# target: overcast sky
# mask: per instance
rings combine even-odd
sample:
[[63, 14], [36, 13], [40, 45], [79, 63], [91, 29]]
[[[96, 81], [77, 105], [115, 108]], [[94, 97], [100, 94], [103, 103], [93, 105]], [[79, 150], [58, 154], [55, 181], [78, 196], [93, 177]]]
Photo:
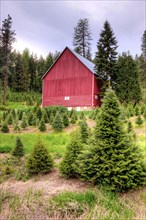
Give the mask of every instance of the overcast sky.
[[146, 0], [125, 0], [109, 1], [111, 0], [103, 1], [89, 1], [66, 1], [32, 0], [0, 0], [0, 16], [1, 22], [10, 14], [13, 20], [13, 29], [15, 29], [17, 41], [13, 46], [18, 50], [22, 51], [26, 47], [30, 49], [30, 52], [36, 53], [39, 57], [40, 53], [45, 57], [49, 52], [62, 51], [67, 46], [73, 48], [72, 43], [74, 28], [80, 18], [88, 18], [92, 33], [93, 40], [92, 43], [92, 52], [93, 58], [97, 49], [96, 45], [105, 20], [109, 21], [117, 39], [119, 47], [116, 49], [120, 54], [129, 50], [133, 56], [141, 53], [141, 38], [146, 28]]

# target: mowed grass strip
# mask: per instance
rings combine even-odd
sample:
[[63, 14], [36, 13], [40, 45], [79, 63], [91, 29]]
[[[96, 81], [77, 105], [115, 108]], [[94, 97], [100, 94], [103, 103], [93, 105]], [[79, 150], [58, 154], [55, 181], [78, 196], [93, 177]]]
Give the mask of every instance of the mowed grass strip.
[[24, 150], [26, 154], [30, 153], [32, 150], [35, 144], [37, 143], [38, 139], [41, 139], [42, 141], [49, 151], [51, 153], [55, 154], [59, 156], [63, 156], [65, 152], [66, 148], [67, 143], [68, 144], [70, 137], [70, 135], [62, 132], [63, 133], [40, 134], [42, 133], [36, 134], [0, 134], [0, 153], [7, 153], [11, 151], [15, 145], [17, 135], [18, 136], [19, 136], [24, 146]]

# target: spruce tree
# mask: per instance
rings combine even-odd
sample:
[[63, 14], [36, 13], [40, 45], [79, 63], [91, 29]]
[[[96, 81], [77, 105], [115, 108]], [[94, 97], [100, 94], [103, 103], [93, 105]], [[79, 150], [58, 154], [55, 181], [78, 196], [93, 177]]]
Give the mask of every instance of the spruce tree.
[[91, 48], [90, 49], [91, 44], [92, 43], [90, 43], [92, 39], [91, 34], [90, 28], [89, 26], [89, 22], [87, 18], [83, 18], [85, 19], [80, 19], [77, 24], [77, 25], [74, 29], [73, 44], [75, 48], [75, 51], [80, 54], [84, 57], [88, 59], [88, 58], [91, 59], [91, 52], [90, 54]]
[[23, 113], [21, 125], [22, 128], [24, 128], [28, 127], [28, 123], [27, 118], [25, 113]]
[[46, 131], [46, 126], [43, 118], [42, 118], [39, 125], [39, 130], [42, 132]]
[[118, 69], [116, 73], [117, 75], [115, 81], [116, 82], [115, 86], [115, 90], [118, 97], [121, 103], [125, 102], [128, 103], [130, 102], [134, 104], [134, 105], [138, 103], [141, 99], [142, 97], [140, 84], [138, 71], [136, 62], [135, 61], [132, 57], [129, 52], [127, 53], [122, 53], [122, 55], [118, 57], [117, 66]]
[[141, 126], [143, 123], [143, 119], [142, 121], [141, 115], [138, 115], [138, 116], [135, 121], [135, 123], [139, 126]]
[[16, 139], [16, 143], [14, 148], [12, 152], [12, 155], [16, 157], [23, 157], [24, 155], [24, 148], [20, 138], [18, 136]]
[[64, 113], [63, 116], [63, 121], [64, 127], [70, 126], [69, 125], [69, 121], [68, 117], [66, 113]]
[[76, 170], [74, 167], [75, 162], [78, 156], [83, 148], [82, 146], [80, 132], [77, 130], [73, 132], [72, 131], [71, 136], [70, 143], [68, 144], [66, 152], [64, 157], [61, 163], [60, 162], [60, 167], [59, 167], [61, 174], [65, 176], [67, 178], [73, 177], [77, 175]]
[[39, 140], [35, 146], [28, 159], [26, 164], [28, 171], [28, 172], [30, 175], [39, 174], [39, 173], [41, 174], [50, 172], [53, 167], [53, 161], [50, 154], [49, 154], [47, 149], [41, 141]]
[[64, 129], [63, 120], [61, 114], [58, 112], [56, 112], [56, 114], [52, 124], [53, 129], [56, 131], [62, 131], [63, 127]]
[[99, 116], [98, 114], [97, 123], [95, 129], [95, 143], [91, 150], [87, 151], [79, 157], [76, 167], [82, 178], [90, 181], [98, 185], [102, 185], [106, 187], [111, 190], [120, 192], [125, 191], [132, 188], [136, 188], [143, 185], [145, 180], [146, 174], [144, 170], [144, 159], [140, 150], [131, 139], [123, 127], [120, 118], [121, 111], [119, 102], [114, 92], [110, 90], [106, 93], [101, 109]]
[[6, 122], [4, 122], [1, 128], [1, 131], [4, 133], [8, 133], [9, 131], [9, 130], [8, 126]]
[[81, 139], [82, 143], [88, 144], [86, 143], [88, 143], [89, 133], [89, 129], [87, 124], [85, 120], [84, 120], [82, 121], [81, 121], [79, 125], [80, 127]]
[[102, 32], [100, 33], [100, 37], [98, 42], [97, 45], [97, 50], [95, 60], [94, 59], [95, 65], [95, 71], [100, 81], [103, 82], [107, 83], [110, 79], [112, 84], [113, 84], [115, 79], [116, 66], [117, 54], [116, 50], [118, 46], [117, 45], [117, 41], [113, 31], [109, 22], [107, 21], [105, 21]]

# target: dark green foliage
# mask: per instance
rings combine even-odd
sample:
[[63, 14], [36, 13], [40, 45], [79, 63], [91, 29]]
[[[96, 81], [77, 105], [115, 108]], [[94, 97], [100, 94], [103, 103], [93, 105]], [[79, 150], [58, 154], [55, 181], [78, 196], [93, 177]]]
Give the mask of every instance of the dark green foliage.
[[77, 114], [75, 110], [73, 110], [71, 114], [71, 123], [74, 124], [75, 124], [78, 119], [78, 118]]
[[121, 54], [123, 55], [118, 57], [117, 66], [117, 77], [116, 75], [115, 82], [116, 82], [115, 87], [114, 86], [117, 95], [120, 101], [120, 102], [133, 103], [134, 105], [138, 103], [141, 99], [142, 97], [140, 84], [139, 79], [139, 75], [136, 62], [130, 54], [131, 53], [123, 53]]
[[129, 120], [127, 126], [127, 131], [128, 133], [133, 132], [133, 127], [131, 122]]
[[36, 114], [38, 119], [41, 120], [42, 116], [42, 111], [40, 107], [37, 109], [37, 110]]
[[102, 32], [100, 33], [100, 37], [98, 43], [97, 42], [97, 47], [98, 51], [96, 52], [95, 63], [95, 70], [97, 74], [99, 79], [103, 82], [104, 82], [104, 87], [110, 79], [112, 84], [113, 84], [115, 79], [116, 68], [116, 64], [117, 54], [116, 50], [118, 46], [117, 45], [117, 41], [114, 35], [113, 31], [109, 22], [107, 21], [105, 21]]
[[26, 165], [28, 170], [28, 172], [30, 175], [37, 174], [41, 173], [41, 174], [50, 172], [53, 167], [53, 161], [51, 157], [46, 148], [41, 141], [38, 141], [38, 142], [35, 146], [30, 156], [27, 161]]
[[139, 114], [135, 121], [136, 124], [140, 126], [141, 125], [143, 124], [143, 121], [140, 115]]
[[52, 124], [52, 128], [56, 131], [62, 131], [63, 127], [64, 129], [63, 120], [61, 114], [58, 112], [56, 112], [56, 114]]
[[146, 121], [146, 111], [145, 109], [143, 116]]
[[135, 114], [137, 117], [140, 113], [140, 111], [138, 106], [136, 106], [135, 109]]
[[12, 155], [16, 157], [23, 157], [24, 155], [24, 148], [20, 138], [18, 136], [16, 139], [16, 143], [14, 148], [12, 152]]
[[7, 116], [7, 123], [8, 125], [12, 125], [13, 121], [13, 117], [11, 113]]
[[53, 113], [51, 113], [49, 121], [49, 122], [52, 126], [54, 120], [54, 116]]
[[46, 131], [46, 126], [43, 118], [42, 118], [39, 125], [39, 130], [42, 132]]
[[61, 174], [65, 176], [67, 178], [73, 177], [76, 176], [76, 169], [74, 168], [74, 164], [77, 158], [83, 147], [82, 146], [80, 132], [78, 131], [74, 131], [71, 135], [71, 136], [70, 142], [67, 147], [66, 153], [60, 165], [60, 170]]
[[81, 138], [82, 143], [88, 144], [86, 143], [88, 143], [89, 133], [89, 129], [87, 124], [85, 120], [81, 121], [79, 124], [80, 128]]
[[80, 117], [80, 120], [86, 119], [84, 112], [81, 112], [79, 119]]
[[28, 123], [27, 118], [25, 114], [26, 113], [23, 113], [22, 122], [21, 123], [21, 127], [24, 128], [28, 127]]
[[45, 110], [43, 112], [42, 118], [43, 117], [45, 123], [48, 123], [49, 121], [48, 116]]
[[131, 139], [129, 135], [125, 131], [122, 125], [122, 121], [120, 120], [120, 116], [121, 112], [120, 105], [116, 96], [113, 91], [108, 91], [104, 99], [100, 112], [97, 119], [97, 123], [95, 129], [95, 144], [87, 151], [81, 154], [76, 162], [75, 166], [82, 179], [88, 180], [94, 183], [94, 184], [106, 186], [109, 189], [115, 191], [125, 191], [132, 188], [136, 188], [143, 185], [145, 180], [146, 174], [144, 170], [144, 159], [140, 150]]
[[30, 112], [28, 116], [28, 123], [30, 126], [33, 125], [34, 121], [34, 116], [32, 112]]
[[66, 113], [64, 113], [63, 116], [63, 121], [64, 127], [70, 126], [69, 125], [69, 121], [68, 117]]
[[8, 133], [9, 131], [9, 129], [7, 123], [6, 122], [2, 125], [1, 130], [3, 133]]

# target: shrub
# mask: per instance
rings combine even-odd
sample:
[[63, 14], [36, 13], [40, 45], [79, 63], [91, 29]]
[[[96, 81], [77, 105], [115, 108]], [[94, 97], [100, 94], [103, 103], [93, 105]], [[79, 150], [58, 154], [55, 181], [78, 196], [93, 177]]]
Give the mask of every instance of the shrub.
[[23, 157], [24, 155], [24, 148], [22, 143], [19, 137], [16, 138], [16, 143], [14, 148], [12, 152], [12, 155], [16, 157]]
[[26, 166], [28, 170], [28, 172], [30, 175], [37, 174], [41, 173], [41, 174], [50, 172], [53, 167], [53, 161], [47, 149], [40, 140], [39, 140], [37, 144], [35, 146], [30, 156], [27, 161]]
[[8, 133], [9, 131], [9, 129], [7, 123], [6, 122], [2, 125], [1, 130], [3, 133]]
[[52, 126], [55, 131], [62, 131], [63, 127], [64, 129], [63, 120], [60, 113], [58, 112], [57, 112], [53, 121]]
[[115, 94], [111, 89], [106, 94], [104, 98], [100, 113], [98, 116], [94, 133], [95, 133], [95, 144], [87, 151], [81, 154], [76, 161], [75, 167], [80, 175], [82, 179], [88, 180], [98, 185], [102, 185], [110, 190], [122, 192], [132, 188], [136, 188], [140, 186], [144, 185], [146, 174], [144, 168], [144, 159], [140, 150], [135, 144], [124, 129], [124, 128], [120, 119], [121, 110], [120, 108], [120, 104]]
[[86, 120], [85, 122], [84, 120], [79, 123], [80, 128], [81, 138], [82, 143], [83, 143], [87, 144], [89, 136], [89, 131], [88, 126], [86, 122]]
[[44, 122], [44, 119], [42, 118], [39, 125], [39, 130], [42, 132], [46, 131], [46, 126]]
[[143, 124], [143, 121], [140, 115], [139, 114], [135, 121], [136, 124], [140, 126], [141, 125]]
[[61, 163], [60, 162], [60, 167], [59, 167], [61, 174], [65, 176], [67, 178], [73, 177], [77, 174], [75, 169], [74, 168], [74, 164], [77, 158], [83, 147], [82, 146], [80, 133], [79, 131], [75, 131], [71, 134], [71, 138], [70, 142], [67, 147], [66, 153]]

